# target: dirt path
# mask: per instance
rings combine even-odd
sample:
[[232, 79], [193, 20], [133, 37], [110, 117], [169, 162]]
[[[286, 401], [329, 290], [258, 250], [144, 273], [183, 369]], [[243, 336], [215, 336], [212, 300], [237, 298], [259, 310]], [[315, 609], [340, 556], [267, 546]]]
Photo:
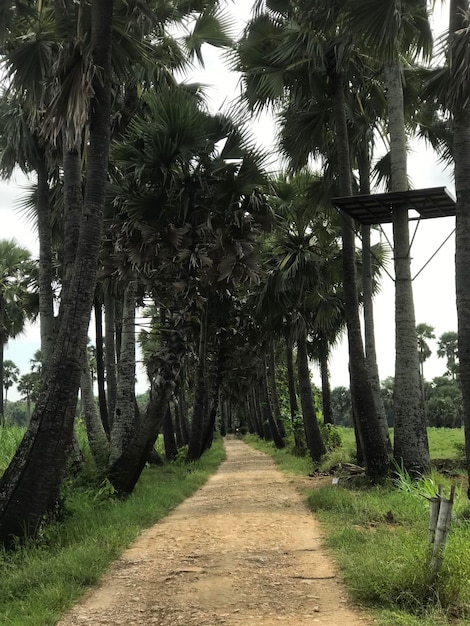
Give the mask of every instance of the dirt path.
[[253, 449], [236, 438], [226, 441], [227, 459], [203, 487], [157, 524], [142, 533], [134, 544], [116, 561], [97, 586], [59, 622], [59, 626], [107, 625], [148, 626], [243, 626], [258, 625], [267, 626], [364, 626], [372, 622], [352, 607], [330, 560], [322, 549], [321, 528], [304, 504], [293, 479], [286, 478], [267, 455]]

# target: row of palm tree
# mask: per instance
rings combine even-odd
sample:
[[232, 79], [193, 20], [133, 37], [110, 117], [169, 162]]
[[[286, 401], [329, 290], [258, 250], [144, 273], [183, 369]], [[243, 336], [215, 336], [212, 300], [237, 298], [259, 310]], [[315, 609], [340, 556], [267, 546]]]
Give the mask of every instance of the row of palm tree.
[[[40, 239], [39, 300], [44, 381], [26, 435], [0, 483], [0, 536], [7, 545], [13, 537], [36, 534], [45, 515], [56, 503], [74, 441], [74, 423], [78, 393], [81, 388], [90, 443], [97, 465], [122, 496], [131, 493], [161, 431], [171, 446], [171, 419], [192, 397], [188, 458], [197, 459], [210, 444], [219, 407], [247, 410], [256, 429], [272, 436], [280, 448], [284, 443], [273, 383], [273, 336], [285, 342], [288, 370], [293, 373], [292, 349], [297, 345], [297, 381], [290, 376], [291, 415], [297, 415], [297, 383], [308, 448], [314, 462], [325, 453], [309, 378], [309, 352], [324, 365], [324, 410], [328, 416], [327, 351], [346, 322], [350, 359], [350, 375], [358, 447], [370, 476], [383, 476], [389, 469], [390, 444], [379, 393], [373, 342], [373, 265], [367, 250], [358, 264], [354, 222], [345, 214], [332, 218], [331, 197], [369, 191], [374, 133], [390, 131], [391, 189], [407, 188], [403, 76], [416, 67], [412, 55], [422, 49], [428, 25], [424, 1], [345, 0], [327, 4], [298, 0], [256, 4], [254, 16], [232, 55], [244, 79], [244, 99], [252, 110], [274, 104], [279, 115], [281, 152], [288, 161], [289, 174], [271, 181], [264, 168], [264, 158], [247, 133], [239, 114], [210, 114], [200, 86], [179, 85], [174, 77], [192, 54], [200, 58], [203, 40], [221, 47], [231, 43], [213, 0], [170, 2], [28, 2], [9, 0], [2, 8], [0, 42], [9, 84], [1, 99], [1, 170], [6, 176], [15, 164], [38, 177], [33, 200]], [[406, 211], [394, 216], [397, 287], [397, 417], [394, 454], [411, 471], [424, 471], [429, 467], [409, 269]], [[150, 386], [148, 407], [139, 411], [134, 398], [136, 308], [145, 305], [151, 325], [141, 337]], [[93, 401], [86, 348], [91, 308], [95, 313], [99, 407]], [[410, 81], [411, 130], [419, 119], [415, 88], [424, 72], [417, 72]], [[181, 47], [168, 28], [191, 23], [193, 28]], [[464, 316], [465, 280], [458, 271], [460, 315]], [[366, 348], [362, 337], [359, 303], [364, 300]], [[307, 173], [310, 159], [317, 159], [322, 175]], [[60, 285], [59, 314], [54, 316], [55, 285]], [[185, 431], [185, 416], [178, 415], [179, 431]]]

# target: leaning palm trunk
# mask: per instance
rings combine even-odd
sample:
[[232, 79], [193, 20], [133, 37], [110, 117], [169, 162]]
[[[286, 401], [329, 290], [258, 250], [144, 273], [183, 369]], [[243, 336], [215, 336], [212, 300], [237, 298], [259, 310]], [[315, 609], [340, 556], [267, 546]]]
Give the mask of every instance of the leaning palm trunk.
[[73, 435], [74, 417], [81, 372], [80, 355], [86, 348], [88, 327], [97, 273], [97, 266], [102, 236], [102, 221], [110, 137], [110, 124], [111, 28], [113, 9], [113, 0], [102, 0], [92, 2], [92, 39], [95, 65], [101, 69], [93, 83], [94, 95], [90, 111], [91, 120], [88, 153], [88, 173], [86, 182], [84, 208], [70, 292], [63, 302], [59, 327], [47, 375], [28, 429], [15, 455], [0, 481], [0, 541], [7, 545], [14, 543], [16, 537], [36, 536], [46, 513], [54, 506], [59, 497]]
[[52, 233], [50, 215], [49, 188], [47, 168], [44, 160], [37, 168], [38, 187], [37, 194], [37, 224], [39, 244], [39, 304], [41, 347], [42, 369], [46, 372], [49, 359], [52, 354], [54, 342], [54, 318], [52, 286], [53, 282], [52, 259]]
[[206, 422], [207, 400], [206, 371], [207, 347], [208, 339], [207, 335], [208, 315], [208, 307], [206, 303], [205, 309], [201, 313], [198, 362], [196, 368], [196, 381], [194, 395], [194, 405], [188, 451], [188, 460], [193, 461], [199, 459], [203, 451], [203, 442], [204, 430]]
[[[470, 478], [470, 273], [468, 269], [470, 265], [470, 106], [467, 95], [464, 102], [455, 102], [453, 109], [453, 125], [456, 197], [457, 201], [456, 210], [456, 292], [458, 323], [459, 374], [463, 401], [463, 419], [465, 435], [465, 441], [467, 472]], [[449, 56], [452, 61], [454, 53], [453, 46], [455, 36], [454, 33], [465, 26], [464, 17], [469, 11], [469, 0], [450, 0], [450, 27]], [[470, 499], [470, 487], [467, 494]], [[463, 93], [468, 93], [464, 88]]]
[[126, 288], [124, 294], [121, 339], [121, 348], [118, 365], [116, 408], [112, 422], [111, 437], [110, 464], [114, 463], [122, 454], [123, 450], [127, 447], [136, 427], [135, 392], [136, 361], [135, 356], [136, 345], [135, 334], [135, 316], [137, 283], [131, 278]]
[[284, 439], [286, 436], [286, 432], [284, 424], [282, 420], [280, 406], [276, 377], [276, 357], [273, 337], [269, 341], [269, 367], [267, 371], [268, 373], [270, 394], [273, 410], [280, 436]]
[[186, 348], [179, 334], [175, 330], [164, 334], [166, 338], [163, 344], [161, 354], [156, 356], [157, 365], [151, 375], [151, 383], [149, 401], [144, 415], [136, 427], [128, 444], [117, 458], [113, 461], [108, 470], [108, 477], [118, 493], [122, 496], [128, 496], [134, 488], [149, 457], [158, 435], [161, 431], [169, 402], [180, 374], [181, 365]]
[[303, 419], [308, 448], [313, 462], [318, 463], [326, 452], [316, 414], [313, 398], [308, 361], [306, 330], [299, 332], [297, 343], [298, 376], [299, 384], [299, 393], [301, 402]]
[[329, 367], [329, 347], [328, 342], [325, 337], [319, 338], [319, 360], [322, 394], [322, 407], [324, 423], [327, 424], [333, 424], [334, 422], [331, 404], [331, 391]]
[[108, 463], [110, 447], [108, 438], [99, 413], [97, 408], [93, 391], [93, 386], [87, 352], [83, 352], [82, 357], [82, 368], [81, 381], [80, 385], [82, 398], [83, 413], [90, 450], [97, 468], [104, 473]]
[[104, 349], [103, 326], [103, 310], [101, 294], [95, 292], [94, 307], [96, 346], [96, 371], [98, 391], [99, 411], [104, 430], [109, 434], [110, 429], [109, 424], [106, 394], [105, 371]]
[[115, 410], [117, 393], [116, 356], [115, 325], [115, 297], [109, 286], [104, 292], [105, 320], [105, 364], [106, 380], [107, 402], [107, 412], [109, 429], [111, 428]]
[[268, 372], [265, 363], [262, 363], [262, 373], [260, 383], [260, 388], [263, 405], [263, 413], [265, 421], [269, 426], [271, 436], [276, 448], [281, 449], [285, 447], [285, 442], [278, 428], [277, 421], [274, 416], [272, 403], [269, 394]]
[[[389, 465], [387, 448], [376, 412], [374, 397], [366, 364], [359, 314], [359, 306], [357, 292], [357, 274], [356, 269], [354, 224], [352, 218], [343, 213], [342, 218], [343, 262], [343, 279], [348, 339], [351, 392], [355, 422], [358, 432], [368, 474], [372, 476], [382, 476], [387, 473]], [[338, 150], [340, 193], [345, 196], [350, 196], [352, 192], [351, 172], [344, 92], [341, 77], [334, 74], [333, 104]]]
[[362, 241], [363, 247], [362, 254], [363, 276], [362, 275], [363, 293], [364, 331], [366, 363], [369, 374], [370, 380], [375, 402], [376, 410], [383, 436], [390, 456], [392, 452], [392, 447], [389, 434], [388, 425], [384, 404], [380, 391], [380, 382], [377, 361], [374, 324], [373, 302], [372, 295], [371, 247], [370, 234], [370, 225], [362, 225]]
[[173, 461], [177, 458], [178, 452], [173, 425], [173, 421], [170, 403], [168, 403], [166, 414], [163, 423], [162, 432], [164, 441], [165, 457], [167, 461]]
[[[394, 403], [395, 409], [394, 438], [394, 456], [399, 463], [403, 462], [406, 470], [416, 472], [426, 472], [430, 466], [430, 460], [426, 427], [419, 375], [419, 360], [412, 286], [408, 210], [407, 206], [394, 209], [393, 215], [394, 257], [395, 267], [395, 320], [396, 342], [395, 381]], [[389, 118], [392, 191], [406, 191], [408, 187], [406, 168], [406, 145], [402, 81], [400, 64], [396, 62], [387, 64], [384, 71], [387, 88], [387, 97]]]

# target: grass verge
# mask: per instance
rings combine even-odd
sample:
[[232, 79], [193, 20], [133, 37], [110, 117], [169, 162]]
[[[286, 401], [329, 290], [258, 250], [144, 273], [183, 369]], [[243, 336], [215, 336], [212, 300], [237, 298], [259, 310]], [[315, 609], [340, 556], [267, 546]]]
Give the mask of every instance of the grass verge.
[[39, 543], [25, 546], [14, 552], [0, 552], [0, 626], [47, 626], [55, 624], [60, 617], [90, 585], [94, 584], [107, 568], [144, 528], [148, 527], [164, 516], [178, 504], [200, 487], [217, 468], [225, 456], [222, 439], [217, 439], [210, 450], [197, 462], [188, 464], [180, 460], [163, 466], [146, 468], [133, 494], [126, 501], [119, 501], [112, 497], [104, 484], [100, 490], [84, 486], [67, 485], [63, 518], [59, 523], [47, 527]]
[[[427, 541], [429, 513], [428, 502], [424, 496], [429, 490], [430, 481], [438, 481], [444, 485], [444, 493], [449, 493], [450, 479], [434, 472], [431, 476], [411, 486], [391, 479], [381, 486], [347, 482], [319, 487], [308, 493], [308, 505], [321, 522], [326, 533], [325, 542], [339, 566], [351, 595], [356, 602], [373, 612], [377, 626], [462, 626], [470, 623], [470, 522], [469, 507], [464, 488], [460, 490], [454, 509], [454, 516], [441, 571], [436, 581], [432, 580], [429, 573], [430, 547]], [[272, 444], [262, 441], [253, 442], [249, 436], [247, 442], [270, 454], [281, 468], [288, 472], [305, 474], [312, 471], [310, 459], [300, 459], [292, 455], [289, 450], [275, 450]], [[454, 454], [453, 446], [464, 435], [439, 429], [440, 433], [430, 432], [431, 455], [451, 458]], [[338, 459], [342, 454], [347, 461], [347, 451], [332, 451]], [[347, 433], [348, 447], [351, 433]], [[327, 458], [324, 464], [332, 463]]]

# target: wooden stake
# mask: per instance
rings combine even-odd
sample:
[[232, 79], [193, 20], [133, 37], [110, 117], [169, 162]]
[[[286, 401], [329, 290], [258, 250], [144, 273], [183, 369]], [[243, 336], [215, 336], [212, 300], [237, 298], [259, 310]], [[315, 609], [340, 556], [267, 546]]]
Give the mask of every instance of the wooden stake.
[[442, 564], [444, 549], [450, 527], [452, 511], [455, 495], [455, 485], [452, 485], [449, 501], [439, 495], [438, 499], [440, 503], [437, 521], [436, 525], [431, 563], [431, 574], [435, 577], [438, 573]]

